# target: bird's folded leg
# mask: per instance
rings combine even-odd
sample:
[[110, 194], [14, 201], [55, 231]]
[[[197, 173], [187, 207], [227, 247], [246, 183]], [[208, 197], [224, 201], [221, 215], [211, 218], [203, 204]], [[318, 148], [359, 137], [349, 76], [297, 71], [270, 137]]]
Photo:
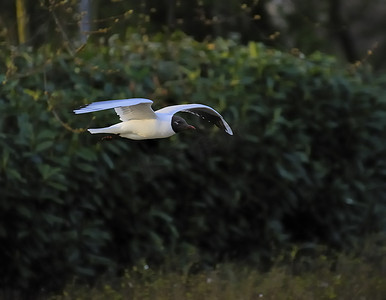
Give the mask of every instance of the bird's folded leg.
[[106, 140], [110, 141], [119, 137], [119, 135], [107, 135], [109, 136], [105, 136], [100, 139], [104, 141]]

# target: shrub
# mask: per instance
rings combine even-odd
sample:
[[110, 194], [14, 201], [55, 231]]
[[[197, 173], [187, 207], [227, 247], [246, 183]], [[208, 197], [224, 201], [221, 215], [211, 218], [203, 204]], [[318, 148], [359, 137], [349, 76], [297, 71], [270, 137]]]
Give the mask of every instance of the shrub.
[[[366, 234], [381, 230], [385, 198], [385, 102], [381, 92], [382, 82], [376, 82], [372, 74], [363, 69], [343, 69], [333, 58], [317, 53], [305, 58], [269, 49], [258, 43], [241, 46], [227, 40], [218, 39], [212, 43], [199, 43], [179, 33], [167, 38], [160, 35], [151, 38], [132, 35], [124, 42], [112, 37], [108, 46], [89, 44], [74, 57], [49, 49], [2, 52], [5, 70], [0, 98], [1, 158], [0, 242], [2, 273], [1, 286], [19, 289], [59, 288], [70, 277], [93, 278], [101, 272], [115, 272], [143, 258], [157, 264], [172, 253], [186, 256], [195, 248], [206, 263], [227, 259], [242, 259], [268, 266], [278, 251], [294, 243], [312, 245], [323, 244], [345, 250], [360, 242]], [[117, 140], [108, 142], [84, 132], [82, 128], [104, 126], [118, 120], [112, 112], [75, 116], [71, 110], [85, 103], [97, 100], [126, 98], [147, 97], [155, 100], [155, 108], [177, 103], [196, 102], [211, 105], [223, 114], [235, 131], [233, 138], [193, 118], [186, 117], [201, 129], [195, 134], [181, 134], [165, 140], [143, 141]]]

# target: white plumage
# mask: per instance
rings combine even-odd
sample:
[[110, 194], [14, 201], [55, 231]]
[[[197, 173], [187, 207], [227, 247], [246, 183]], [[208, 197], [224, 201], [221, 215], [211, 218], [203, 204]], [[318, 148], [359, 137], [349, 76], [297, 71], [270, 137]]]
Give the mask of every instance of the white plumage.
[[224, 130], [228, 134], [233, 135], [231, 128], [224, 119], [217, 111], [210, 107], [202, 104], [186, 104], [169, 106], [155, 111], [151, 108], [153, 101], [148, 99], [140, 98], [102, 101], [92, 103], [74, 111], [75, 114], [80, 114], [110, 109], [114, 109], [121, 121], [121, 122], [111, 126], [102, 128], [88, 129], [91, 134], [101, 133], [116, 134], [122, 137], [137, 140], [164, 138], [169, 137], [178, 132], [189, 129], [196, 129], [187, 123], [183, 118], [174, 115], [178, 112], [186, 112], [194, 114], [213, 123]]

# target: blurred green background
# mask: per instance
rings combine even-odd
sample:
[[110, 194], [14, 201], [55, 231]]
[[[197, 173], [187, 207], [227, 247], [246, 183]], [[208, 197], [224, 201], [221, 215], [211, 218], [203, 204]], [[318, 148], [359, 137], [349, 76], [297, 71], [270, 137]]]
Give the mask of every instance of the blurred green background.
[[[298, 0], [232, 1], [200, 0], [178, 1], [30, 1], [3, 1], [0, 5], [0, 81], [0, 263], [1, 267], [0, 290], [19, 291], [34, 295], [42, 291], [57, 291], [76, 276], [80, 281], [93, 282], [102, 275], [118, 276], [129, 266], [142, 261], [156, 266], [168, 262], [178, 268], [205, 269], [225, 261], [251, 264], [262, 270], [268, 270], [277, 258], [297, 247], [300, 255], [308, 255], [322, 245], [327, 253], [358, 251], [369, 236], [381, 236], [385, 232], [386, 178], [386, 100], [384, 90], [386, 83], [384, 53], [385, 4], [381, 1], [312, 1]], [[89, 127], [102, 127], [119, 121], [112, 111], [78, 116], [73, 115], [72, 110], [91, 101], [140, 97], [154, 99], [154, 108], [183, 103], [202, 103], [212, 106], [224, 116], [236, 135], [230, 136], [196, 118], [185, 116], [200, 129], [194, 133], [180, 134], [164, 140], [142, 141], [123, 140], [103, 141], [99, 135], [90, 135], [84, 130]], [[384, 238], [379, 238], [377, 244], [383, 248]]]

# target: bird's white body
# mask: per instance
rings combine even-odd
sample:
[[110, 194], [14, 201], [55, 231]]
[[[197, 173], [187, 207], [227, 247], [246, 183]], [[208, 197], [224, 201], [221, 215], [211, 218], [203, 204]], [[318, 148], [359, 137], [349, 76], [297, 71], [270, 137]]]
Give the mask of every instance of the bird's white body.
[[175, 134], [170, 124], [172, 116], [163, 114], [158, 114], [156, 119], [132, 120], [121, 122], [108, 127], [102, 128], [88, 129], [89, 132], [93, 134], [99, 133], [118, 134], [122, 137], [130, 139], [137, 140], [164, 138], [169, 137]]
[[131, 98], [133, 99], [112, 100], [95, 102], [73, 111], [77, 114], [81, 114], [109, 109], [114, 109], [120, 118], [121, 122], [111, 126], [102, 128], [88, 129], [90, 133], [94, 134], [98, 133], [117, 134], [122, 137], [135, 140], [153, 139], [170, 137], [179, 131], [195, 127], [187, 124], [184, 119], [173, 116], [178, 112], [188, 112], [199, 116], [213, 122], [219, 127], [225, 130], [226, 133], [233, 135], [231, 128], [219, 113], [212, 108], [202, 104], [186, 104], [169, 106], [161, 109], [154, 112], [151, 107], [152, 101], [148, 99], [140, 98]]

